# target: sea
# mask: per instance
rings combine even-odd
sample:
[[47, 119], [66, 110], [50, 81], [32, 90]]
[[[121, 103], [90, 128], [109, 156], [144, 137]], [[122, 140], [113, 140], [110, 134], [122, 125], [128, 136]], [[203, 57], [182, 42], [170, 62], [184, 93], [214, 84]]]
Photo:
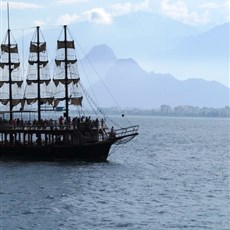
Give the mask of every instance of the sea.
[[[106, 229], [123, 230], [153, 230], [176, 229], [201, 230], [205, 229], [212, 230], [230, 230], [230, 222], [230, 120], [226, 118], [143, 117], [129, 117], [131, 124], [140, 124], [139, 135], [127, 144], [113, 147], [107, 162], [99, 163], [58, 161], [52, 162], [10, 161], [0, 161], [0, 230], [100, 230]], [[124, 118], [115, 117], [118, 122]]]

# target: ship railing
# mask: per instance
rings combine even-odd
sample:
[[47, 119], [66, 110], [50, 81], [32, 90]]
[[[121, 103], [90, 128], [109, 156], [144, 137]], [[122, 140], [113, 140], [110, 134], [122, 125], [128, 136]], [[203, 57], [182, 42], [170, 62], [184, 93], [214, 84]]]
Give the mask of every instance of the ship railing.
[[[42, 125], [38, 124], [34, 124], [30, 122], [26, 122], [24, 123], [19, 125], [15, 124], [5, 123], [0, 123], [0, 133], [5, 133], [11, 130], [12, 131], [20, 133], [20, 132], [24, 132], [28, 131], [33, 132], [37, 132], [41, 133], [49, 131], [68, 131], [66, 130], [73, 131], [77, 131], [82, 140], [90, 139], [96, 140], [103, 141], [109, 138], [109, 134], [108, 129], [104, 124], [104, 127], [99, 126], [97, 127], [93, 126], [89, 126], [89, 125], [85, 123], [75, 124], [59, 124], [56, 122], [51, 123]], [[86, 130], [86, 134], [84, 134], [85, 132]]]
[[0, 130], [6, 130], [10, 129], [17, 130], [51, 130], [55, 129], [60, 130], [74, 130], [78, 129], [83, 130], [89, 130], [98, 129], [98, 130], [106, 128], [99, 125], [96, 126], [90, 123], [84, 123], [86, 122], [81, 123], [59, 124], [58, 122], [54, 121], [48, 121], [47, 123], [43, 123], [39, 124], [38, 123], [34, 124], [30, 121], [26, 121], [28, 122], [23, 122], [23, 124], [19, 124], [7, 122], [0, 122]]
[[5, 123], [7, 124], [0, 124], [0, 130], [9, 130], [7, 129], [14, 130], [74, 130], [79, 128], [81, 128], [76, 125], [72, 124], [61, 125], [57, 124], [53, 124], [37, 125], [32, 124], [28, 123], [26, 123], [21, 125], [17, 125], [11, 124]]
[[116, 140], [115, 144], [124, 144], [128, 142], [133, 139], [137, 134], [138, 136], [138, 132], [139, 126], [137, 125], [133, 126], [118, 129], [114, 130], [111, 129], [110, 133], [109, 134], [110, 139], [114, 139], [113, 138]]

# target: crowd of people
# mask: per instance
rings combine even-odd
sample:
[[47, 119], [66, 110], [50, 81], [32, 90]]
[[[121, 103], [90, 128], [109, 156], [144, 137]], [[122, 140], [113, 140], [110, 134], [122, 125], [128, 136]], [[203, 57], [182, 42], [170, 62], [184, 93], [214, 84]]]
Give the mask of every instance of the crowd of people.
[[59, 119], [42, 119], [39, 121], [36, 119], [32, 120], [26, 120], [17, 118], [12, 120], [4, 119], [0, 116], [0, 127], [4, 128], [9, 127], [7, 128], [20, 129], [25, 129], [23, 128], [32, 129], [45, 129], [49, 128], [51, 129], [55, 128], [56, 129], [86, 129], [105, 129], [106, 127], [104, 120], [104, 119], [99, 120], [98, 118], [95, 119], [91, 119], [91, 117], [83, 117], [85, 116], [70, 118], [72, 117], [65, 118], [62, 116], [60, 116]]

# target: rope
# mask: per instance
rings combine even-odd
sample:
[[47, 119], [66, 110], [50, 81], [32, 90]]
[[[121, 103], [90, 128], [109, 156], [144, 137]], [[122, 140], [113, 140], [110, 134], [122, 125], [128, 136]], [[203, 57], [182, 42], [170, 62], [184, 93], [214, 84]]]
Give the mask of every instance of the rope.
[[[94, 67], [90, 60], [89, 59], [87, 55], [85, 55], [86, 58], [88, 62], [99, 79], [102, 83], [105, 88], [115, 103], [120, 111], [122, 112], [122, 117], [124, 117], [124, 115], [120, 106], [116, 100], [107, 86], [98, 72]], [[93, 93], [95, 97], [96, 99], [96, 97], [91, 84], [89, 80], [88, 79], [86, 72], [83, 66], [83, 69], [86, 75], [87, 79], [88, 82]], [[81, 50], [84, 55], [85, 53], [83, 49], [79, 43], [77, 42], [77, 43]], [[130, 121], [126, 118], [126, 119], [130, 126], [131, 125], [132, 125]], [[110, 120], [113, 124], [118, 125], [120, 127], [119, 125], [114, 122], [115, 121]], [[78, 41], [76, 39], [74, 40]]]

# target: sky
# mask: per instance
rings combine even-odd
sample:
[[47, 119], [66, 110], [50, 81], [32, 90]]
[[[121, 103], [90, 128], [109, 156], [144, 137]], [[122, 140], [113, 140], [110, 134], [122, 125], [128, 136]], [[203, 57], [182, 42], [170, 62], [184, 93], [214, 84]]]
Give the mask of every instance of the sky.
[[10, 7], [10, 21], [14, 26], [16, 28], [24, 28], [37, 25], [44, 26], [50, 26], [68, 24], [86, 21], [93, 23], [112, 25], [114, 18], [118, 17], [125, 14], [131, 14], [140, 11], [157, 13], [166, 17], [194, 26], [207, 25], [205, 24], [213, 25], [220, 24], [229, 21], [229, 14], [230, 0], [126, 0], [78, 0], [36, 0], [9, 1], [1, 0], [1, 23], [3, 23], [2, 27], [6, 26], [6, 4], [9, 3]]
[[158, 13], [166, 17], [183, 22], [184, 23], [196, 26], [207, 24], [218, 24], [229, 21], [229, 14], [230, 0], [131, 0], [127, 1], [115, 0], [54, 0], [41, 0], [37, 1], [33, 0], [12, 1], [8, 1], [1, 0], [2, 17], [5, 17], [6, 6], [7, 2], [9, 3], [11, 12], [10, 17], [13, 24], [18, 27], [29, 27], [37, 25], [50, 26], [62, 24], [69, 24], [84, 21], [88, 21], [92, 23], [99, 23], [108, 25], [113, 23], [114, 18], [126, 14], [134, 13], [138, 11], [147, 12], [153, 12]]
[[[165, 18], [180, 22], [198, 29], [210, 28], [230, 21], [230, 17], [229, 13], [230, 9], [230, 0], [126, 0], [48, 0], [14, 0], [8, 1], [4, 0], [0, 0], [1, 16], [1, 39], [2, 41], [7, 29], [7, 3], [9, 3], [10, 9], [10, 24], [11, 30], [14, 30], [14, 36], [21, 35], [21, 29], [25, 30], [36, 26], [49, 27], [67, 24], [66, 25], [84, 22], [88, 22], [94, 24], [98, 24], [105, 25], [105, 29], [112, 28], [113, 24], [117, 18], [126, 15], [131, 15], [139, 12], [149, 14], [157, 14]], [[149, 24], [147, 20], [145, 24]]]

